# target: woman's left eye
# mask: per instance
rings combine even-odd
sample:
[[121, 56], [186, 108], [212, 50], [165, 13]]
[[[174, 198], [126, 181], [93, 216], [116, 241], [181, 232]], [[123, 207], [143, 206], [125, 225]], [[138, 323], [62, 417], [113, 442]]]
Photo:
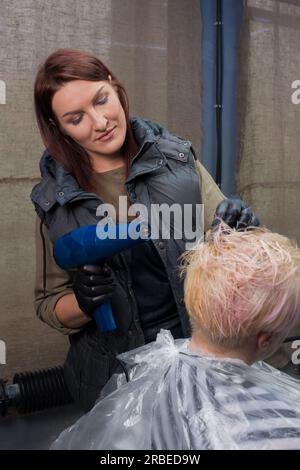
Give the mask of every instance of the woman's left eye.
[[98, 100], [96, 104], [105, 104], [107, 101], [108, 97], [106, 96]]

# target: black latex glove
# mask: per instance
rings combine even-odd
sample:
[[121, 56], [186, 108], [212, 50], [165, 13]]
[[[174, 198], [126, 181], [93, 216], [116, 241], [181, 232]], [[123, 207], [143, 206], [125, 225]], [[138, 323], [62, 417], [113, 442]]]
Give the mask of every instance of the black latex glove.
[[116, 286], [114, 279], [112, 270], [107, 265], [103, 266], [85, 265], [76, 272], [73, 283], [73, 289], [80, 308], [85, 314], [91, 316], [96, 308], [110, 299]]
[[[259, 226], [260, 224], [259, 219], [255, 215], [251, 208], [246, 206], [246, 205], [241, 199], [237, 198], [228, 198], [230, 199], [225, 199], [216, 207], [215, 217], [218, 217], [224, 220], [225, 223], [232, 228], [241, 229], [251, 226]], [[211, 226], [214, 227], [219, 223], [219, 220], [215, 218]]]

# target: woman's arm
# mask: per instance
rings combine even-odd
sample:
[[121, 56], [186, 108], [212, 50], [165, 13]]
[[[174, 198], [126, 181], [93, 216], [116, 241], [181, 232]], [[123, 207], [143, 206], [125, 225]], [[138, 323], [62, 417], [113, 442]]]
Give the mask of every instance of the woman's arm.
[[64, 334], [72, 334], [78, 332], [82, 326], [89, 322], [92, 319], [86, 315], [80, 310], [72, 288], [72, 279], [69, 273], [58, 267], [53, 257], [53, 246], [49, 236], [47, 228], [43, 224], [42, 229], [45, 242], [45, 277], [46, 283], [44, 291], [44, 280], [43, 241], [40, 232], [41, 221], [37, 216], [35, 237], [36, 239], [36, 269], [35, 298], [35, 308], [37, 316], [43, 321]]
[[200, 162], [196, 159], [196, 167], [199, 178], [199, 182], [202, 199], [202, 203], [204, 204], [204, 232], [206, 232], [210, 227], [212, 223], [217, 206], [222, 201], [226, 198], [217, 185], [210, 174]]
[[73, 293], [69, 293], [60, 298], [57, 302], [55, 306], [55, 313], [57, 318], [61, 324], [69, 328], [76, 329], [81, 327], [91, 320], [91, 317], [82, 312], [79, 306], [75, 296]]

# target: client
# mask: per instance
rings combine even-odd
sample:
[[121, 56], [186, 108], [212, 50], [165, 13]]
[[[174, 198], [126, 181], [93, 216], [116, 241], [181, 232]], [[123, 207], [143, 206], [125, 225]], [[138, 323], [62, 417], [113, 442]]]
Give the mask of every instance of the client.
[[[261, 361], [273, 353], [299, 319], [300, 311], [300, 251], [287, 237], [262, 229], [237, 231], [220, 222], [197, 247], [184, 255], [183, 270], [185, 277], [185, 301], [190, 317], [192, 332], [191, 340], [184, 339], [174, 340], [169, 331], [161, 330], [156, 341], [133, 351], [118, 356], [130, 368], [128, 383], [124, 374], [117, 376], [114, 384], [111, 380], [93, 409], [70, 428], [62, 433], [51, 449], [103, 449], [107, 450], [142, 449], [162, 450], [182, 449], [300, 449], [300, 382]], [[110, 393], [113, 387], [119, 387]]]

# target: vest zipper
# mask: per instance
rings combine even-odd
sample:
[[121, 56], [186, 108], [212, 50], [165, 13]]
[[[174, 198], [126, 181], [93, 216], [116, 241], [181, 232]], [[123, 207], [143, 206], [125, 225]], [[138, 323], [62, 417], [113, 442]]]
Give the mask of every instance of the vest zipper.
[[128, 329], [129, 331], [132, 325], [133, 324], [135, 328], [138, 335], [142, 335], [142, 329], [137, 324], [138, 310], [136, 301], [133, 289], [132, 288], [132, 282], [130, 270], [124, 253], [120, 253], [120, 257], [122, 261], [126, 274], [126, 275], [128, 282], [126, 286], [126, 290], [127, 290], [130, 296], [130, 302], [132, 306], [132, 310], [133, 314], [132, 316], [132, 320]]

